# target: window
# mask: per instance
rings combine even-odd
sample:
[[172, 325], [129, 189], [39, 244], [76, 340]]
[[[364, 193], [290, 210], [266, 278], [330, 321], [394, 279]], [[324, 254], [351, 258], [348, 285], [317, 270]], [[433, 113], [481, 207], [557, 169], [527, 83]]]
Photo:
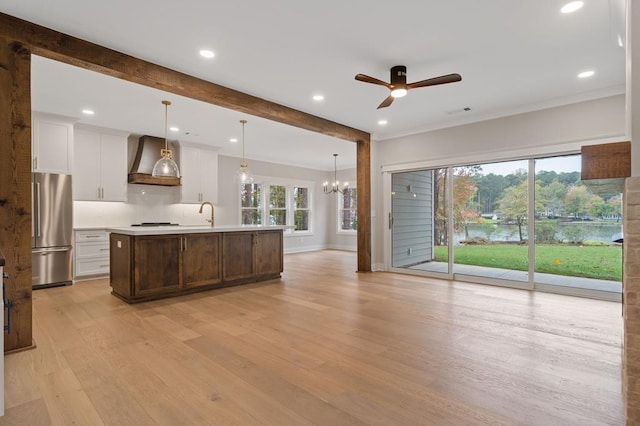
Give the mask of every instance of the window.
[[348, 188], [339, 196], [338, 203], [338, 221], [339, 225], [338, 232], [355, 232], [357, 229], [357, 188]]
[[280, 185], [269, 185], [269, 225], [287, 225], [287, 190], [286, 186]]
[[313, 231], [312, 226], [312, 194], [313, 182], [262, 177], [260, 183], [240, 184], [240, 224], [247, 225], [285, 226], [291, 228], [286, 230], [285, 235], [304, 234], [309, 234]]
[[309, 189], [305, 187], [294, 187], [293, 192], [293, 204], [295, 224], [294, 232], [309, 231]]
[[387, 253], [392, 267], [447, 274], [454, 279], [458, 276], [477, 277], [479, 282], [511, 286], [525, 289], [550, 291], [619, 301], [622, 290], [622, 246], [617, 240], [622, 231], [620, 220], [621, 194], [594, 194], [581, 180], [581, 155], [565, 154], [559, 156], [538, 157], [488, 163], [470, 163], [453, 167], [393, 172], [391, 177], [390, 249]]
[[241, 217], [241, 224], [246, 225], [258, 225], [262, 224], [261, 185], [254, 183], [240, 185]]

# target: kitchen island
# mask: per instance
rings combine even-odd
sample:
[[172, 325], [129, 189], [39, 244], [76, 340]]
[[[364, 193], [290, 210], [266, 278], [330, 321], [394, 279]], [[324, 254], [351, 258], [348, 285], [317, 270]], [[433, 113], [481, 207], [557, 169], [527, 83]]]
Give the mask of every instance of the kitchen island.
[[212, 289], [279, 278], [283, 268], [283, 226], [155, 226], [151, 227], [126, 227], [105, 229], [110, 233], [110, 284], [114, 295], [129, 303], [133, 303]]

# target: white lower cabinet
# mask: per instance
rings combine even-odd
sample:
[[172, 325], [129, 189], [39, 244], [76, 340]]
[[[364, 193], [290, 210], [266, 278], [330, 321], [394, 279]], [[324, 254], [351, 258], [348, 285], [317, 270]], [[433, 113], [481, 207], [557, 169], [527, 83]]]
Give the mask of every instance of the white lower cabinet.
[[85, 229], [74, 231], [75, 240], [74, 255], [74, 277], [77, 278], [109, 274], [109, 234], [103, 229]]

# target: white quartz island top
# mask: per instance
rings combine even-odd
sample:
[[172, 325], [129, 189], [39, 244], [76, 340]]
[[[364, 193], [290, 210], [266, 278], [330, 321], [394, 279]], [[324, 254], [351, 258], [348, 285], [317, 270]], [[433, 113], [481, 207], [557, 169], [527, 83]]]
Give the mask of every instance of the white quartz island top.
[[283, 231], [287, 226], [270, 226], [238, 225], [213, 226], [203, 225], [172, 225], [170, 226], [134, 226], [106, 228], [107, 232], [134, 236], [155, 235], [170, 235], [177, 234], [200, 233], [235, 232], [249, 232], [256, 231], [279, 230]]

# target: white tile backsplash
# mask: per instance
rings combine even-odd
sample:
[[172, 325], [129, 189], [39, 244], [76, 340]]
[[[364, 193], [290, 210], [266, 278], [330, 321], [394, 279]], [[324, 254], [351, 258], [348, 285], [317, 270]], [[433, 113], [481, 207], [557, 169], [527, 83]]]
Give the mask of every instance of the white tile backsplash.
[[[211, 216], [208, 209], [202, 214], [198, 214], [199, 204], [180, 204], [180, 187], [165, 187], [161, 186], [129, 184], [127, 190], [128, 203], [78, 201], [74, 201], [74, 227], [101, 227], [128, 226], [135, 223], [148, 222], [157, 222], [166, 221], [186, 225], [193, 225], [206, 224], [205, 220]], [[232, 225], [235, 223], [224, 223], [224, 209], [216, 205], [216, 225]]]

